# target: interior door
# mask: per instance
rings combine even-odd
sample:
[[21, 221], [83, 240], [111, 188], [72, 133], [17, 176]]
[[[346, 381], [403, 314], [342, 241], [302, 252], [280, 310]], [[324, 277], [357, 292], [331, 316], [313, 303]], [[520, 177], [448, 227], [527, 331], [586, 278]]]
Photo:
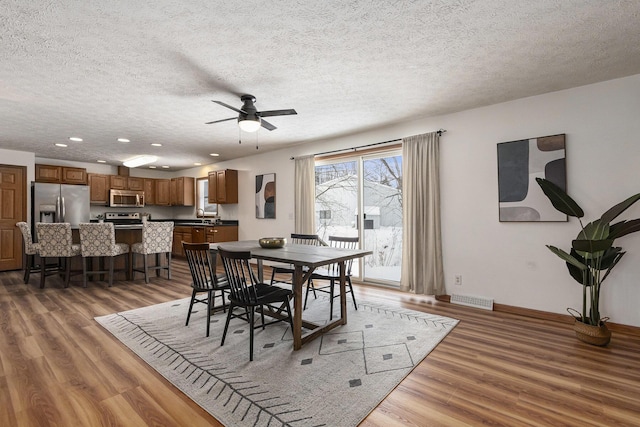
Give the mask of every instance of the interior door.
[[26, 221], [26, 168], [21, 166], [16, 166], [0, 165], [0, 271], [14, 270], [22, 268], [22, 262], [23, 258], [22, 249], [22, 235], [16, 223], [22, 221]]

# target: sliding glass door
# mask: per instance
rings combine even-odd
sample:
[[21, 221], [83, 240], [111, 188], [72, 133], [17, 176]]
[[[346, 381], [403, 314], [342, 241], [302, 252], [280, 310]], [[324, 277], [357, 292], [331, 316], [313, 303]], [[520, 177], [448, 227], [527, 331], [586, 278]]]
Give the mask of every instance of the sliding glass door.
[[326, 241], [329, 236], [358, 236], [360, 240], [360, 247], [373, 251], [372, 255], [353, 263], [352, 273], [354, 277], [369, 282], [398, 286], [400, 278], [402, 235], [402, 162], [400, 152], [396, 151], [364, 156], [356, 156], [344, 159], [316, 163], [316, 222], [318, 235]]

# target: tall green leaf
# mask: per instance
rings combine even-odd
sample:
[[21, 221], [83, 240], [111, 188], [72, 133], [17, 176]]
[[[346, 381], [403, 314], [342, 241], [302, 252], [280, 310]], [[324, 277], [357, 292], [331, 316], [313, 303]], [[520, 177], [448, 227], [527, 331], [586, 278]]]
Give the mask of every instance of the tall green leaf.
[[546, 245], [551, 251], [564, 260], [569, 263], [573, 265], [581, 270], [587, 269], [587, 266], [571, 255], [561, 249], [550, 245]]
[[634, 232], [640, 231], [640, 219], [633, 219], [635, 220], [623, 221], [619, 222], [610, 226], [609, 238], [614, 239], [630, 234]]
[[[576, 251], [580, 252], [584, 252], [593, 256], [598, 252], [602, 252], [610, 248], [613, 243], [613, 239], [597, 240], [581, 240], [577, 239], [572, 241], [572, 246]], [[583, 254], [580, 255], [584, 256]]]
[[609, 223], [623, 212], [640, 199], [640, 192], [639, 194], [634, 195], [612, 207], [601, 216], [601, 220], [604, 222]]
[[536, 178], [536, 181], [539, 185], [546, 196], [548, 197], [555, 209], [569, 216], [580, 218], [584, 217], [584, 212], [580, 206], [558, 186], [550, 181], [540, 178]]

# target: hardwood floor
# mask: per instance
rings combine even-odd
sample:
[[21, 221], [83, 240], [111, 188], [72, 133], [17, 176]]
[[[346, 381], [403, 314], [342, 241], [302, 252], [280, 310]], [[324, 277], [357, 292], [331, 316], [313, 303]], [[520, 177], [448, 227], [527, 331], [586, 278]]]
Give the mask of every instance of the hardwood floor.
[[[608, 348], [593, 347], [576, 341], [569, 325], [508, 314], [467, 308], [438, 302], [433, 299], [365, 286], [356, 286], [357, 298], [458, 318], [462, 321], [447, 337], [363, 422], [361, 426], [471, 426], [484, 425], [529, 426], [533, 425], [566, 426], [640, 425], [640, 337], [615, 333]], [[33, 274], [29, 285], [23, 284], [21, 271], [0, 274], [0, 426], [219, 426], [216, 420], [180, 392], [99, 326], [92, 317], [190, 296], [190, 276], [185, 261], [173, 259], [173, 281], [155, 277], [148, 286], [141, 277], [133, 282], [117, 282], [109, 289], [104, 282], [92, 282], [87, 289], [81, 287], [80, 276], [73, 277], [71, 287], [63, 290], [60, 279], [48, 280], [46, 289], [38, 289], [39, 275]]]

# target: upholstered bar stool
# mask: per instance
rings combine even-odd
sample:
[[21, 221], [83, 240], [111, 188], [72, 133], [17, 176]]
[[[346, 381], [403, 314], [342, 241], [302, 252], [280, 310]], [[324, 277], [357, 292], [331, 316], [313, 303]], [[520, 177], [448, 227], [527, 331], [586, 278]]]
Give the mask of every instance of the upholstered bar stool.
[[[149, 270], [156, 270], [157, 276], [160, 276], [161, 270], [167, 270], [168, 279], [171, 279], [171, 257], [173, 238], [173, 232], [174, 222], [147, 222], [143, 223], [142, 234], [142, 242], [134, 243], [131, 248], [133, 259], [133, 274], [132, 281], [135, 277], [135, 272], [142, 272], [145, 276], [145, 283], [149, 283]], [[148, 255], [156, 254], [156, 265], [152, 267], [148, 267]], [[136, 254], [143, 256], [143, 268], [136, 268]], [[162, 253], [166, 258], [166, 265], [162, 265]]]
[[32, 236], [30, 228], [26, 222], [19, 222], [15, 225], [19, 227], [23, 236], [24, 246], [24, 283], [26, 284], [29, 282], [30, 272], [40, 272], [40, 266], [35, 264], [35, 259], [36, 255], [39, 255], [39, 244], [33, 242]]
[[58, 258], [63, 260], [58, 269], [48, 271], [44, 268], [41, 269], [41, 276], [40, 287], [44, 289], [45, 283], [45, 277], [52, 274], [58, 273], [63, 266], [65, 270], [65, 276], [64, 287], [69, 287], [71, 258], [77, 256], [81, 256], [81, 249], [79, 244], [73, 244], [71, 226], [69, 223], [36, 223], [36, 229], [40, 251], [41, 265], [45, 267], [47, 258]]
[[[125, 243], [115, 243], [115, 231], [113, 223], [107, 222], [105, 223], [83, 223], [79, 224], [80, 230], [80, 239], [81, 253], [83, 260], [83, 286], [87, 288], [87, 276], [98, 274], [108, 274], [108, 282], [110, 288], [113, 283], [114, 261], [116, 256], [125, 255], [125, 271], [128, 271], [129, 245]], [[108, 270], [93, 269], [92, 271], [87, 271], [87, 258], [91, 258], [89, 257], [109, 258], [109, 265]]]

